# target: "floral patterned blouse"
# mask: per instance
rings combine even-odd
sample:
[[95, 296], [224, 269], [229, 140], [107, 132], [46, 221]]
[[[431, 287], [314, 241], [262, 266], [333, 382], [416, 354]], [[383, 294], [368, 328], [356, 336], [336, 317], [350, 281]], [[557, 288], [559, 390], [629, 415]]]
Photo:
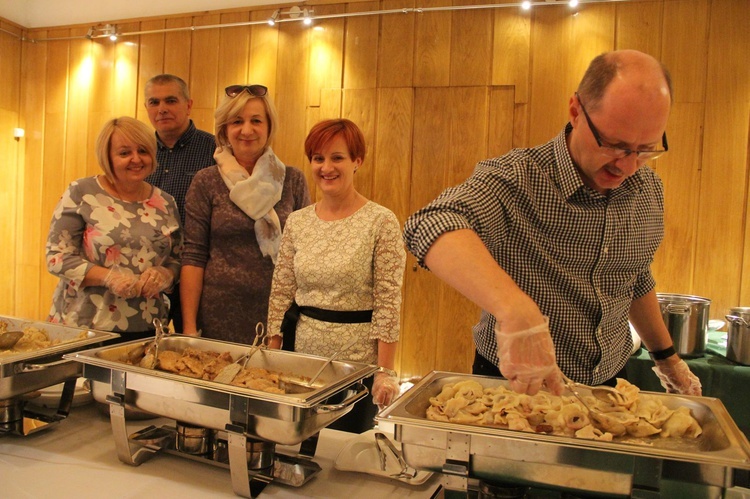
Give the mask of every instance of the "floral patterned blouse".
[[377, 363], [377, 341], [398, 342], [400, 326], [401, 290], [406, 257], [399, 224], [394, 212], [369, 200], [365, 205], [349, 217], [334, 221], [322, 221], [315, 213], [315, 204], [290, 214], [283, 232], [280, 250], [273, 278], [269, 308], [268, 327], [269, 335], [280, 335], [282, 317], [294, 298], [299, 306], [310, 306], [337, 311], [373, 310], [372, 323], [341, 324], [324, 322], [301, 315], [296, 329], [295, 351], [328, 357], [356, 336], [360, 340], [340, 357], [359, 362]]
[[177, 209], [173, 197], [157, 188], [153, 188], [149, 198], [143, 201], [129, 202], [116, 199], [103, 189], [97, 177], [87, 177], [72, 182], [62, 196], [54, 211], [46, 246], [46, 259], [49, 272], [61, 278], [53, 294], [53, 301], [48, 320], [56, 323], [116, 332], [144, 332], [154, 329], [152, 322], [154, 318], [159, 318], [166, 323], [168, 311], [163, 295], [157, 298], [140, 297], [125, 299], [115, 295], [103, 286], [81, 287], [81, 283], [90, 269], [96, 265], [109, 268], [115, 264], [139, 274], [153, 266], [164, 266], [178, 276], [183, 241]]

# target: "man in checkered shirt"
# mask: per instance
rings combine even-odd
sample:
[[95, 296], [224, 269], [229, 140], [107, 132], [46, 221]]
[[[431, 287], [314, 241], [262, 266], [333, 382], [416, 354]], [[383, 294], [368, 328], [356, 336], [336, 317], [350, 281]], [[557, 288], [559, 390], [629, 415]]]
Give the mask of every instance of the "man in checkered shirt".
[[663, 236], [663, 189], [660, 179], [645, 163], [668, 150], [665, 131], [672, 101], [671, 81], [667, 71], [655, 58], [637, 51], [627, 50], [604, 53], [592, 61], [577, 90], [569, 100], [569, 122], [555, 139], [531, 149], [515, 149], [501, 157], [480, 161], [471, 177], [408, 218], [403, 235], [407, 246], [425, 267], [483, 308], [482, 316], [473, 329], [476, 351], [473, 374], [502, 375], [510, 380], [510, 388], [534, 395], [543, 385], [558, 395], [563, 389], [561, 371], [574, 380], [588, 384], [614, 384], [616, 376], [622, 376], [633, 345], [628, 323], [629, 319], [655, 360], [655, 371], [667, 391], [696, 395], [701, 393], [700, 381], [675, 353], [670, 335], [662, 318], [650, 265]]
[[[171, 74], [163, 74], [152, 77], [144, 86], [145, 104], [150, 121], [156, 131], [157, 145], [157, 169], [145, 180], [174, 196], [179, 211], [181, 226], [184, 227], [184, 207], [186, 194], [194, 176], [200, 169], [216, 164], [213, 155], [216, 146], [213, 134], [197, 129], [189, 117], [193, 103], [187, 85], [183, 79]], [[174, 285], [173, 292], [168, 295], [170, 302], [170, 317], [176, 332], [182, 332], [182, 319], [178, 285]]]

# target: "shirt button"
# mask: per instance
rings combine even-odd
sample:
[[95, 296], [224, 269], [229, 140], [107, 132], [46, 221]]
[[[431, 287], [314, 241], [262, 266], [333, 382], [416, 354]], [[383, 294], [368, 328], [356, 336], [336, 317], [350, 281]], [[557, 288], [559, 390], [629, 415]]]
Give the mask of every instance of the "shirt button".
[[603, 249], [603, 252], [605, 255], [608, 254], [608, 248], [606, 245]]

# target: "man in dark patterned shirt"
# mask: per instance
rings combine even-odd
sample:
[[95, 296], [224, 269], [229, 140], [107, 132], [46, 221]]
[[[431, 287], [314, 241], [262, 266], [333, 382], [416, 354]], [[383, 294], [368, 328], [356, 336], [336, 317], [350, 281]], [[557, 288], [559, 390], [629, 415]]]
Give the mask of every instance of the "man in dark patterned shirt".
[[631, 322], [656, 361], [655, 371], [667, 391], [696, 395], [701, 393], [700, 381], [675, 353], [670, 335], [662, 318], [650, 265], [663, 236], [663, 189], [659, 177], [644, 163], [668, 150], [665, 128], [673, 99], [668, 71], [653, 57], [637, 51], [627, 50], [604, 53], [593, 60], [568, 105], [570, 123], [551, 142], [532, 148], [516, 149], [501, 157], [480, 161], [471, 177], [462, 184], [449, 189], [406, 221], [404, 237], [407, 246], [423, 265], [484, 309], [473, 331], [476, 347], [474, 374], [505, 375], [514, 390], [534, 394], [544, 385], [555, 394], [563, 391], [561, 371], [576, 381], [589, 384], [613, 384], [632, 351]]
[[[213, 134], [197, 129], [189, 117], [193, 102], [190, 96], [188, 87], [184, 80], [174, 75], [163, 74], [152, 77], [145, 85], [145, 104], [150, 121], [156, 132], [158, 169], [145, 180], [173, 196], [178, 207], [181, 224], [184, 228], [184, 206], [186, 194], [194, 175], [203, 168], [215, 164], [213, 156], [216, 147]], [[179, 286], [175, 285], [172, 293], [168, 295], [171, 303], [170, 316], [176, 332], [182, 332], [182, 319], [180, 307]]]

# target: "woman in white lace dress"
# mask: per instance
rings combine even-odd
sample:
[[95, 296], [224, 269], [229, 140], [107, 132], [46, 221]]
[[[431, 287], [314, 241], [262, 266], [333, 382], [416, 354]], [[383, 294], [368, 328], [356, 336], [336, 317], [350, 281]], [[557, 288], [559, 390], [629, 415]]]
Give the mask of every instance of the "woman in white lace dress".
[[398, 381], [393, 370], [399, 335], [401, 288], [406, 257], [399, 222], [392, 211], [365, 198], [355, 189], [353, 177], [365, 158], [365, 142], [361, 131], [353, 122], [343, 119], [321, 121], [312, 128], [305, 142], [305, 152], [311, 163], [314, 179], [321, 195], [319, 202], [291, 214], [284, 229], [271, 289], [268, 325], [271, 346], [322, 356], [329, 356], [351, 341], [357, 340], [338, 358], [379, 365], [382, 369], [366, 382], [371, 388], [373, 403], [358, 402], [351, 412], [330, 427], [359, 432], [372, 428], [377, 406], [387, 406], [398, 393]]

